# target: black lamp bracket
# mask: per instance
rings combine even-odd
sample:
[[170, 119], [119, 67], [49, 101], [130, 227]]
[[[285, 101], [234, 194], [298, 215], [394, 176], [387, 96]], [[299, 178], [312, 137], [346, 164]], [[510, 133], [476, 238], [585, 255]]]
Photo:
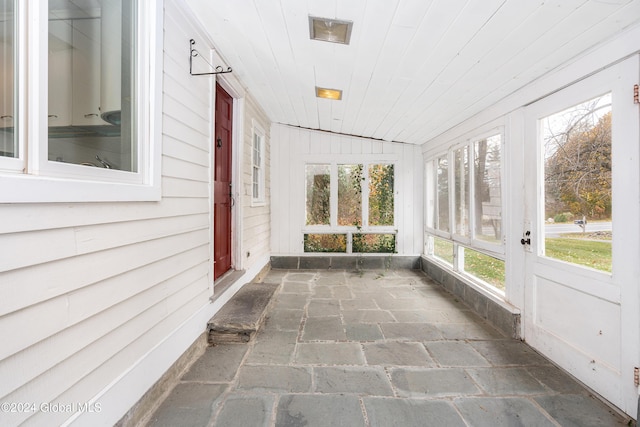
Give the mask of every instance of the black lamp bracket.
[[[190, 75], [194, 76], [203, 75], [214, 75], [218, 74], [231, 73], [232, 71], [231, 67], [227, 67], [226, 71], [222, 66], [214, 66], [207, 61], [199, 52], [195, 47], [195, 43], [196, 43], [194, 39], [190, 39], [190, 44], [189, 67]], [[213, 69], [216, 70], [212, 72], [196, 73], [193, 72], [193, 58], [199, 57]]]

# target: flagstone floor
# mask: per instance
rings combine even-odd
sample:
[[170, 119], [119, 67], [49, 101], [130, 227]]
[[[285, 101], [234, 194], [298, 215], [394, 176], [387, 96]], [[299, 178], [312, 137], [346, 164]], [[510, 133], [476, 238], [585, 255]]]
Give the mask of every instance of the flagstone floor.
[[609, 426], [626, 425], [627, 421], [591, 395], [589, 391], [522, 342], [505, 337], [418, 270], [352, 272], [325, 270], [311, 271], [271, 270], [264, 282], [282, 282], [265, 323], [253, 343], [211, 346], [189, 369], [151, 418], [148, 426], [291, 426], [404, 426]]

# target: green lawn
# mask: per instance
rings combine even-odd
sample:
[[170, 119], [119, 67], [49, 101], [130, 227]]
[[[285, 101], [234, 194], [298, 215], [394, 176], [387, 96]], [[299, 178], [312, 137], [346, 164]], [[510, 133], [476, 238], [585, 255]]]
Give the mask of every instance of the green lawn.
[[[589, 240], [563, 237], [564, 238], [547, 238], [545, 242], [545, 253], [547, 257], [593, 268], [602, 271], [611, 272], [612, 249], [610, 241]], [[505, 269], [504, 262], [476, 251], [465, 249], [464, 264], [464, 271], [500, 289], [504, 289], [505, 277]], [[453, 243], [443, 239], [434, 238], [434, 254], [449, 263], [453, 263]]]
[[545, 256], [572, 263], [586, 266], [603, 271], [611, 272], [611, 267], [612, 253], [610, 241], [599, 241], [565, 238], [547, 238], [545, 241]]
[[442, 239], [438, 238], [434, 238], [434, 255], [439, 258], [450, 264], [453, 264], [453, 243], [449, 241]]
[[464, 270], [468, 273], [483, 280], [499, 289], [505, 290], [505, 265], [503, 261], [470, 249], [465, 249], [464, 264]]
[[[505, 277], [505, 270], [504, 261], [492, 257], [467, 248], [464, 253], [464, 268], [465, 272], [480, 279], [500, 289], [504, 289]], [[450, 264], [454, 262], [453, 255], [453, 243], [444, 239], [434, 238], [434, 255]]]

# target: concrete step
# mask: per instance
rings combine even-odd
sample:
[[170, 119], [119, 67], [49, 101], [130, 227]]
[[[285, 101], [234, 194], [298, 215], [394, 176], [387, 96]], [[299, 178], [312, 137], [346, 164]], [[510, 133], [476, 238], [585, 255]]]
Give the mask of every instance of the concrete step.
[[280, 285], [279, 283], [248, 283], [241, 288], [216, 314], [208, 323], [208, 340], [210, 344], [215, 345], [227, 343], [247, 343], [254, 337], [264, 320], [274, 296]]

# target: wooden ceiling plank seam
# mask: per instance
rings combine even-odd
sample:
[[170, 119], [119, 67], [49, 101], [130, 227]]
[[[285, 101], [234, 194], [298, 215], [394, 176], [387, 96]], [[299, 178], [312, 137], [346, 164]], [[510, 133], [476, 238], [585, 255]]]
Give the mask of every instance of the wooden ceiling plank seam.
[[271, 2], [265, 7], [259, 7], [265, 2], [257, 2], [254, 0], [253, 3], [256, 13], [257, 27], [262, 28], [265, 45], [265, 56], [272, 58], [274, 66], [271, 73], [267, 74], [269, 84], [273, 86], [273, 90], [284, 114], [292, 124], [299, 124], [300, 120], [297, 116], [292, 97], [287, 83], [291, 80], [294, 65], [292, 61], [291, 49], [281, 8], [275, 8]]
[[[402, 77], [395, 73], [398, 60], [405, 53], [399, 49], [390, 49], [396, 52], [397, 59], [389, 56], [384, 56], [385, 66], [389, 70], [382, 73], [381, 77], [376, 78], [376, 74], [373, 75], [369, 85], [370, 90], [364, 97], [364, 104], [369, 106], [366, 112], [367, 119], [361, 122], [360, 126], [354, 129], [353, 133], [359, 134], [369, 137], [373, 136], [373, 131], [378, 126], [380, 118], [385, 116], [390, 110], [390, 105], [396, 104], [399, 97], [406, 87], [410, 84], [410, 80]], [[380, 111], [381, 115], [371, 113]], [[413, 34], [416, 31], [409, 31]], [[389, 43], [385, 42], [385, 45]]]
[[292, 54], [293, 65], [289, 71], [295, 75], [288, 77], [288, 86], [289, 92], [294, 92], [291, 96], [299, 123], [309, 127], [318, 127], [317, 106], [315, 99], [313, 83], [315, 79], [312, 56], [313, 49], [309, 49], [309, 40], [306, 4], [299, 1], [283, 3], [287, 0], [281, 0], [281, 5]]
[[[456, 84], [452, 85], [454, 88], [458, 88], [457, 94], [452, 94], [451, 98], [455, 99], [459, 99], [458, 97], [465, 93], [469, 93], [468, 91], [474, 89], [471, 87], [467, 87], [463, 89], [459, 89], [466, 85], [463, 84], [457, 84], [459, 82], [455, 82]], [[475, 78], [468, 78], [460, 80], [466, 82], [482, 80], [476, 76]], [[501, 86], [503, 87], [505, 81], [509, 81], [508, 77], [504, 77], [500, 76], [501, 77], [497, 77], [501, 82]], [[438, 110], [440, 113], [444, 113], [444, 109], [439, 108]], [[500, 67], [500, 69], [508, 69], [508, 67]], [[540, 61], [532, 61], [536, 63]], [[483, 78], [482, 81], [485, 81], [486, 86], [486, 82]], [[470, 84], [468, 82], [467, 86]], [[495, 91], [492, 93], [496, 93]], [[522, 61], [517, 61], [520, 62]]]
[[410, 74], [403, 77], [415, 77], [420, 75], [426, 65], [430, 63], [430, 59], [435, 50], [439, 48], [448, 29], [454, 22], [460, 11], [451, 7], [450, 3], [434, 1], [430, 8], [426, 11], [421, 23], [416, 32], [415, 38], [411, 42], [407, 49], [407, 54], [398, 65], [399, 72], [410, 70]]
[[[593, 47], [593, 41], [583, 41], [587, 37], [595, 41], [603, 39], [605, 35], [611, 33], [605, 27], [613, 25], [619, 25], [622, 19], [633, 20], [629, 15], [634, 13], [638, 14], [640, 11], [640, 3], [628, 3], [625, 7], [609, 17], [607, 20], [601, 20], [594, 26], [587, 29], [579, 36], [573, 39], [572, 43], [578, 43], [582, 42], [578, 50], [584, 53], [583, 44]], [[459, 111], [459, 115], [464, 117], [472, 115], [508, 96], [521, 88], [521, 84], [505, 85], [498, 85], [498, 80], [491, 83], [496, 86], [496, 91], [489, 91], [492, 95], [476, 100], [473, 104], [464, 106], [456, 110], [453, 106], [449, 110]], [[561, 50], [554, 54], [560, 57], [567, 55]], [[443, 124], [444, 129], [441, 133], [456, 125], [457, 122], [447, 127]], [[447, 112], [442, 112], [445, 117]], [[535, 79], [542, 77], [540, 76]]]
[[336, 16], [338, 7], [337, 4], [339, 0], [307, 0], [306, 3], [308, 11], [310, 16], [315, 16], [317, 17], [334, 19], [339, 17]]
[[[451, 51], [458, 51], [459, 47], [452, 49], [450, 47], [445, 49], [440, 42], [430, 55], [430, 59], [423, 63], [428, 65], [431, 70], [421, 70], [426, 74], [423, 78], [426, 82], [426, 86], [410, 95], [412, 98], [411, 103], [412, 105], [407, 108], [411, 111], [415, 111], [414, 104], [423, 97], [425, 92], [436, 82], [436, 77], [441, 74], [444, 66], [452, 60], [450, 59], [456, 55]], [[467, 2], [462, 9], [456, 15], [447, 28], [440, 39], [442, 40], [446, 34], [459, 33], [466, 31], [473, 33], [477, 31], [475, 27], [461, 24], [463, 14], [467, 9], [469, 2]], [[457, 43], [463, 43], [465, 38], [459, 38]], [[441, 59], [438, 61], [434, 61], [434, 56]], [[406, 106], [410, 104], [404, 100]], [[456, 30], [459, 26], [460, 30]], [[397, 139], [393, 137], [391, 139]]]
[[[234, 69], [235, 74], [273, 121], [308, 128], [420, 144], [463, 121], [550, 72], [563, 67], [592, 47], [640, 21], [639, 1], [631, 0], [609, 4], [587, 0], [549, 0], [523, 3], [519, 0], [493, 0], [486, 2], [471, 0], [398, 0], [387, 2], [380, 8], [365, 0], [341, 2], [282, 0], [275, 4], [265, 0], [252, 0], [253, 10], [242, 2], [211, 2], [207, 0], [186, 0], [209, 33], [216, 49]], [[314, 10], [328, 17], [355, 21], [351, 45], [326, 44], [308, 40], [308, 16]], [[317, 100], [312, 87], [321, 82], [343, 90], [343, 101]], [[167, 51], [165, 61], [175, 69], [178, 60]], [[177, 52], [179, 41], [169, 40], [168, 49]]]
[[[492, 30], [483, 32], [488, 33], [492, 32], [496, 35], [484, 37], [481, 28], [463, 49], [460, 55], [456, 57], [446, 68], [443, 72], [451, 82], [447, 86], [447, 90], [441, 90], [440, 96], [437, 97], [425, 96], [424, 99], [430, 99], [432, 105], [436, 103], [447, 92], [449, 87], [455, 87], [461, 80], [472, 81], [476, 85], [478, 80], [473, 75], [469, 76], [474, 67], [483, 59], [481, 55], [486, 55], [486, 53], [481, 53], [474, 45], [481, 42], [480, 46], [486, 46], [491, 50], [494, 45], [495, 40], [508, 39], [515, 29], [512, 29], [507, 35], [498, 35], [499, 33]], [[521, 22], [522, 18], [528, 16], [534, 12], [530, 9], [540, 8], [539, 4], [527, 3], [533, 5], [533, 7], [526, 8], [519, 2], [511, 1], [508, 5], [499, 9], [490, 19], [494, 21], [491, 28], [495, 26], [502, 29], [511, 22]], [[384, 121], [380, 123], [380, 128], [389, 128], [389, 123]], [[450, 70], [463, 61], [467, 61], [459, 66], [459, 70]], [[471, 58], [462, 53], [466, 51], [472, 52]], [[454, 96], [450, 96], [451, 99], [460, 99]], [[486, 24], [483, 29], [490, 28]], [[394, 129], [387, 132], [392, 134]], [[406, 116], [404, 120], [410, 120]], [[456, 77], [456, 73], [461, 74]], [[465, 94], [470, 93], [465, 90]], [[479, 52], [475, 54], [473, 52]]]
[[[363, 18], [362, 29], [363, 33], [362, 38], [368, 41], [364, 49], [358, 49], [356, 53], [356, 62], [358, 65], [356, 71], [361, 67], [367, 67], [366, 70], [373, 70], [371, 74], [373, 76], [378, 65], [380, 58], [381, 50], [376, 47], [383, 45], [387, 37], [393, 21], [393, 17], [397, 11], [399, 0], [392, 2], [384, 2], [385, 9], [367, 7]], [[356, 100], [349, 100], [348, 106], [348, 110], [354, 117], [349, 133], [359, 133], [355, 127], [359, 117], [366, 117], [366, 105], [363, 97], [359, 102]], [[366, 97], [369, 90], [372, 79], [369, 79], [365, 82], [357, 81], [361, 84], [365, 84], [364, 96]]]
[[[506, 54], [503, 47], [498, 47], [491, 52], [496, 52], [494, 60], [491, 56], [487, 56], [483, 62], [476, 67], [476, 78], [483, 80], [494, 74], [498, 70], [502, 70], [510, 68], [506, 65], [510, 62], [520, 63], [520, 60], [513, 61], [514, 56], [519, 55], [526, 57], [530, 56], [527, 52], [540, 36], [533, 36], [523, 39], [522, 35], [526, 36], [530, 31], [522, 31], [521, 29], [527, 22], [531, 22], [531, 26], [536, 26], [540, 30], [545, 33], [552, 31], [553, 27], [560, 23], [564, 15], [552, 15], [543, 7], [550, 3], [544, 3], [542, 8], [535, 11], [534, 16], [538, 19], [526, 19], [522, 25], [517, 30], [521, 36], [519, 37], [504, 37], [505, 43], [512, 43], [512, 47]], [[466, 79], [466, 85], [469, 87], [475, 84]], [[478, 70], [485, 69], [484, 74], [479, 73]], [[540, 28], [540, 21], [543, 21], [544, 27]], [[519, 43], [513, 43], [512, 40], [519, 40]], [[579, 0], [582, 5], [585, 0]]]
[[[241, 19], [236, 20], [230, 9], [226, 20], [211, 10], [211, 5], [207, 4], [207, 8], [196, 15], [203, 16], [204, 21], [209, 23], [206, 27], [212, 35], [216, 49], [224, 53], [225, 58], [233, 68], [234, 72], [247, 87], [251, 87], [252, 93], [259, 102], [271, 120], [278, 121], [285, 117], [273, 91], [265, 90], [264, 85], [259, 81], [254, 81], [255, 70], [260, 70], [257, 75], [266, 75], [264, 68], [265, 61], [259, 61], [260, 54], [255, 51], [255, 46], [242, 29]], [[219, 6], [223, 9], [216, 7], [215, 11], [227, 10], [226, 4]], [[247, 15], [243, 12], [240, 16], [245, 20]]]
[[[269, 51], [269, 47], [266, 41], [266, 35], [262, 32], [260, 37], [251, 37], [252, 34], [261, 30], [256, 8], [244, 8], [237, 21], [230, 19], [220, 22], [220, 27], [225, 26], [224, 30], [216, 41], [223, 52], [233, 52], [237, 62], [232, 61], [232, 57], [226, 57], [238, 77], [245, 81], [248, 86], [253, 88], [256, 98], [260, 100], [268, 115], [274, 120], [282, 120], [285, 116], [283, 107], [277, 96], [272, 84], [274, 71], [273, 71], [271, 58], [265, 53]], [[265, 77], [257, 81], [252, 77], [256, 75]], [[256, 74], [255, 70], [259, 70]]]
[[[510, 61], [524, 64], [524, 69], [530, 74], [523, 78], [520, 76], [509, 76], [510, 78], [499, 76], [493, 77], [489, 76], [485, 83], [490, 84], [491, 92], [497, 90], [506, 83], [518, 80], [523, 81], [528, 81], [531, 79], [536, 79], [545, 74], [551, 71], [552, 64], [556, 64], [563, 59], [569, 59], [581, 54], [587, 49], [607, 34], [611, 32], [609, 29], [603, 29], [600, 33], [597, 28], [609, 27], [613, 28], [618, 25], [615, 18], [610, 18], [603, 21], [601, 18], [593, 19], [591, 24], [582, 16], [577, 16], [573, 19], [578, 22], [584, 23], [583, 28], [576, 31], [571, 39], [560, 46], [554, 46], [550, 53], [540, 56], [544, 59], [539, 60], [536, 53], [530, 52]], [[559, 37], [553, 32], [543, 38], [539, 43], [529, 46], [527, 50], [537, 48], [540, 53], [549, 52], [548, 48], [550, 41]], [[573, 44], [578, 44], [578, 47], [572, 47]], [[466, 89], [462, 87], [458, 91]], [[539, 67], [544, 70], [538, 71]]]
[[[464, 49], [470, 42], [474, 36], [478, 34], [505, 4], [507, 0], [499, 0], [500, 2], [496, 9], [492, 8], [483, 14], [480, 20], [477, 21], [481, 23], [474, 26], [468, 24], [469, 20], [474, 23], [477, 18], [473, 17], [477, 10], [467, 8], [468, 2], [461, 12], [456, 17], [452, 24], [448, 27], [447, 32], [456, 32], [456, 28], [467, 29], [471, 34], [464, 38], [460, 38], [458, 43], [462, 45], [451, 49], [447, 49], [447, 55], [449, 58], [446, 63], [436, 74], [433, 78], [428, 79], [427, 87], [423, 89], [422, 93], [414, 98], [413, 102], [414, 106], [418, 99], [425, 96], [425, 92], [430, 89], [437, 80], [444, 72], [447, 67]], [[391, 132], [380, 132], [378, 134], [383, 133], [388, 135], [387, 138], [395, 139]], [[466, 18], [465, 12], [472, 17]], [[452, 51], [457, 53], [452, 55]], [[395, 103], [394, 105], [389, 111], [395, 107]], [[382, 121], [377, 122], [381, 123]]]
[[[476, 80], [468, 79], [468, 81], [473, 80], [473, 83], [468, 83], [473, 86], [467, 88], [466, 94], [469, 98], [469, 94], [474, 92], [474, 87], [477, 86]], [[429, 93], [425, 92], [418, 98], [423, 100], [423, 102], [431, 102], [431, 98]], [[429, 106], [424, 106], [420, 107], [417, 105], [414, 106], [416, 107], [413, 111], [420, 109], [427, 109]], [[553, 21], [547, 16], [544, 22], [549, 24], [549, 21]], [[406, 117], [406, 122], [413, 121], [413, 118]], [[578, 0], [578, 4], [583, 4], [585, 0]], [[501, 70], [506, 70], [506, 67], [497, 67]], [[520, 46], [520, 51], [522, 50], [522, 46]], [[506, 40], [511, 39], [509, 38], [505, 38]], [[490, 61], [485, 61], [486, 64]]]
[[[371, 105], [375, 108], [381, 108], [389, 112], [390, 98], [398, 97], [397, 88], [394, 84], [403, 78], [396, 76], [397, 64], [404, 54], [404, 50], [398, 47], [407, 46], [407, 41], [411, 39], [415, 33], [415, 29], [403, 28], [392, 32], [393, 36], [386, 38], [382, 50], [384, 53], [380, 55], [380, 59], [379, 64], [374, 71], [374, 76], [371, 81], [371, 86], [374, 90], [368, 92], [364, 98], [364, 103]], [[378, 123], [378, 118], [368, 114], [366, 119], [362, 122], [362, 131], [365, 135], [369, 133], [368, 129], [374, 126]]]
[[398, 13], [397, 11], [395, 18], [395, 24], [401, 27], [419, 28], [427, 12], [431, 7], [435, 0], [405, 0], [399, 4]]

